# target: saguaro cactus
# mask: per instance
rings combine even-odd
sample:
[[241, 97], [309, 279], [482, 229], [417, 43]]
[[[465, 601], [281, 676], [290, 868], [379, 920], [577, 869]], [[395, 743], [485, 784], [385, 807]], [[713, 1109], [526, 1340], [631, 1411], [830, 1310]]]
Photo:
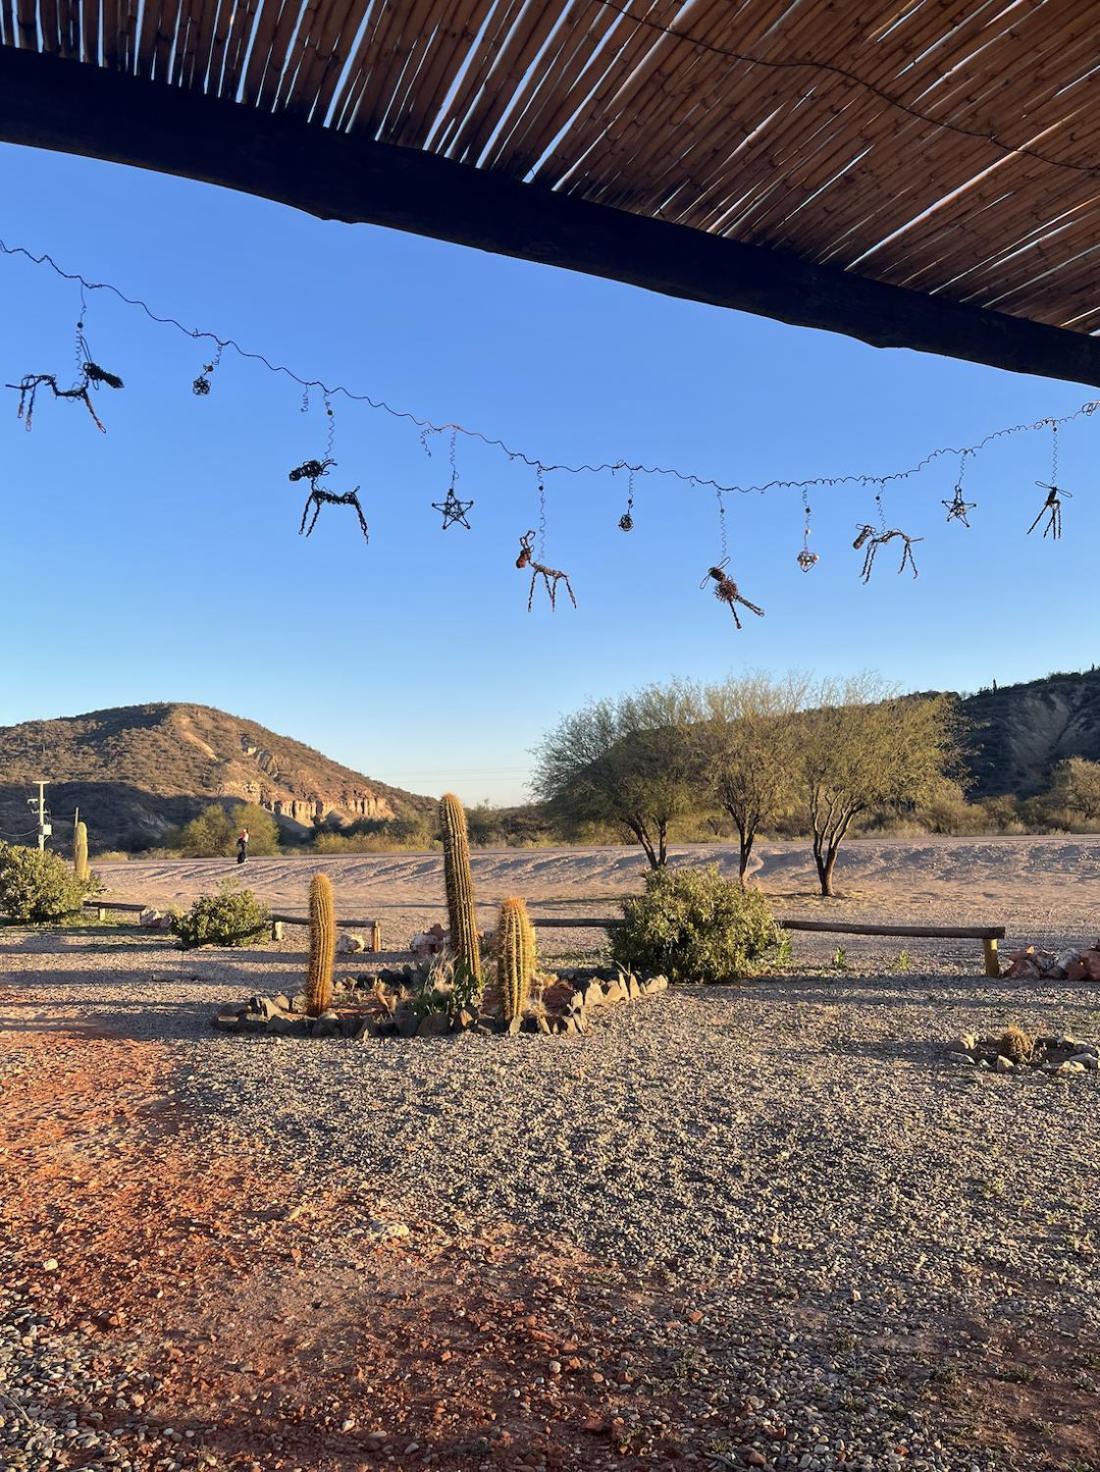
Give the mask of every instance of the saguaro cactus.
[[509, 1022], [521, 1016], [526, 1005], [536, 961], [536, 951], [534, 934], [523, 898], [507, 898], [501, 904], [497, 944], [497, 957], [498, 979], [504, 1017]]
[[309, 894], [309, 932], [310, 944], [309, 965], [306, 989], [307, 1010], [310, 1016], [318, 1016], [330, 1006], [333, 993], [332, 975], [335, 950], [335, 923], [333, 893], [330, 879], [323, 873], [312, 878]]
[[440, 820], [444, 850], [444, 869], [451, 944], [457, 963], [480, 986], [482, 978], [479, 939], [469, 852], [468, 833], [464, 809], [459, 797], [446, 793], [440, 800]]
[[74, 874], [77, 880], [86, 881], [89, 877], [88, 850], [88, 839], [86, 823], [79, 821], [74, 826], [73, 849], [73, 864]]

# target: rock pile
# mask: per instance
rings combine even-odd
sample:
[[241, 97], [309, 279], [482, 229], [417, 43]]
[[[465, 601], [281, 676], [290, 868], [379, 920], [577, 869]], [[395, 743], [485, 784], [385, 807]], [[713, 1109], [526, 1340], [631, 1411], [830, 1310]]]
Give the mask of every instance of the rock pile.
[[1031, 944], [1010, 954], [1008, 967], [1004, 974], [1007, 978], [1025, 980], [1059, 980], [1100, 982], [1100, 939], [1092, 947], [1085, 950], [1069, 949], [1059, 953], [1043, 950]]
[[400, 968], [385, 968], [350, 981], [334, 994], [332, 1006], [318, 1017], [306, 1016], [306, 993], [255, 995], [245, 1004], [227, 1004], [212, 1018], [214, 1028], [224, 1032], [292, 1037], [373, 1039], [378, 1038], [436, 1037], [469, 1031], [484, 1036], [501, 1033], [559, 1034], [588, 1032], [592, 1015], [606, 1008], [666, 991], [669, 982], [663, 975], [644, 979], [619, 969], [577, 968], [555, 974], [541, 974], [542, 992], [523, 1016], [506, 1022], [490, 989], [480, 1004], [451, 1010], [426, 1010], [425, 969], [411, 964]]
[[1024, 1074], [1035, 1073], [1062, 1078], [1082, 1075], [1100, 1070], [1100, 1046], [1068, 1037], [1042, 1036], [1031, 1038], [1017, 1027], [1011, 1027], [998, 1037], [966, 1034], [948, 1044], [947, 1057], [953, 1064], [1004, 1074]]

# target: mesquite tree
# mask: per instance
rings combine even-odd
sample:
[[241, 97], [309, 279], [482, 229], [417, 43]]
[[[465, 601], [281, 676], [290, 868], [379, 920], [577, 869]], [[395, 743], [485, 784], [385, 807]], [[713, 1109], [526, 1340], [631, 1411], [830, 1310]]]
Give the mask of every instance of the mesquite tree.
[[927, 799], [958, 760], [959, 744], [955, 703], [949, 696], [898, 696], [870, 676], [839, 682], [826, 681], [812, 693], [807, 710], [797, 718], [799, 748], [798, 777], [807, 806], [816, 868], [823, 897], [833, 895], [833, 875], [838, 852], [855, 818], [870, 808], [904, 809]]
[[779, 681], [765, 674], [752, 674], [707, 687], [703, 694], [703, 720], [700, 731], [706, 773], [715, 796], [734, 824], [739, 837], [739, 878], [743, 887], [757, 832], [789, 811], [795, 800], [799, 743], [798, 716], [805, 703], [806, 681], [792, 674]]
[[565, 719], [537, 747], [533, 786], [537, 796], [565, 817], [584, 822], [610, 823], [625, 829], [643, 849], [653, 870], [665, 866], [670, 822], [696, 806], [700, 781], [699, 698], [693, 687], [680, 681], [664, 686], [651, 686], [632, 694], [595, 701]]

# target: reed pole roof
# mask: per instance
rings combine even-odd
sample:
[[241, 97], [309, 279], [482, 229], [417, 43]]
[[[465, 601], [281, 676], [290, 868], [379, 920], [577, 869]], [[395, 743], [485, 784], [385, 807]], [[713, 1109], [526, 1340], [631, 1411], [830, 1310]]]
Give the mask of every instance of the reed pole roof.
[[911, 346], [1093, 384], [1100, 383], [1100, 262], [1100, 71], [1093, 0], [481, 0], [0, 0], [0, 138], [171, 171], [286, 201], [324, 217], [374, 221], [852, 335], [883, 345]]

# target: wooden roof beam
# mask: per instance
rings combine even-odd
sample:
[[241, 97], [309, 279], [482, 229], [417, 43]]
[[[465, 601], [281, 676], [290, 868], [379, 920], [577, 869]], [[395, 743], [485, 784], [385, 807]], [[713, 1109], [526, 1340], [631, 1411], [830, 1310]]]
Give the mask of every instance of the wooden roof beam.
[[1100, 338], [922, 294], [773, 251], [592, 203], [413, 149], [400, 148], [72, 60], [0, 46], [0, 139], [152, 169], [265, 197], [326, 219], [381, 225], [644, 287], [664, 294], [845, 334], [877, 347], [905, 347], [1100, 388]]

